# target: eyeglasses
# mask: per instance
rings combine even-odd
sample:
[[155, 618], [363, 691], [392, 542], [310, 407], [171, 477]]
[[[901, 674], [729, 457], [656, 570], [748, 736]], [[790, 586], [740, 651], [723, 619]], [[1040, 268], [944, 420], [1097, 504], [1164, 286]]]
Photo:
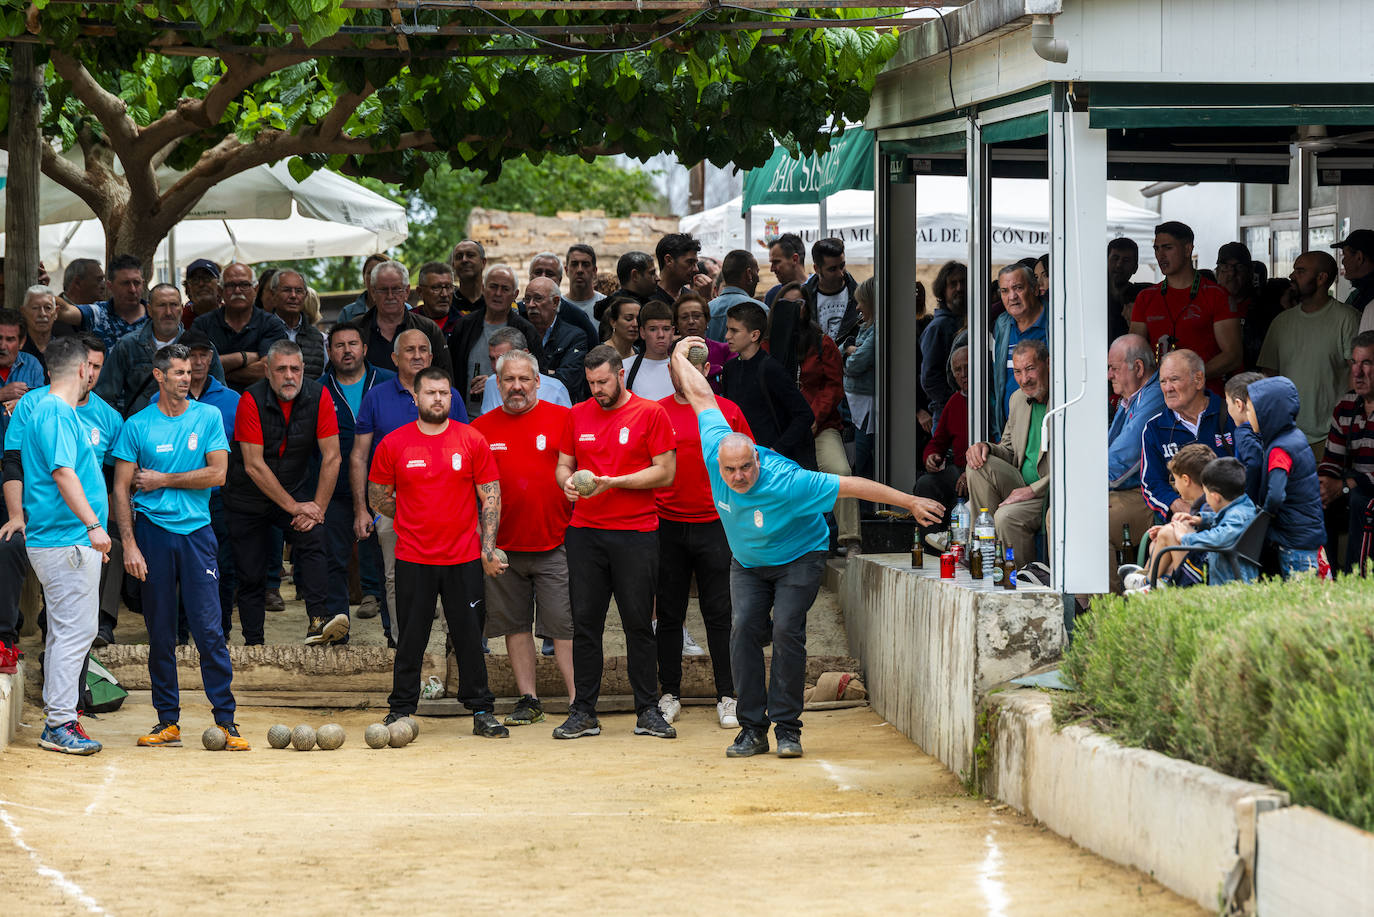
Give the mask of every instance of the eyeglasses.
[[453, 283], [444, 283], [442, 284], [437, 284], [423, 285], [425, 289], [427, 289], [437, 293], [443, 293], [452, 292], [456, 289]]
[[373, 291], [380, 296], [389, 298], [394, 297], [405, 297], [408, 293], [408, 288], [404, 287], [387, 287], [383, 288], [377, 288]]

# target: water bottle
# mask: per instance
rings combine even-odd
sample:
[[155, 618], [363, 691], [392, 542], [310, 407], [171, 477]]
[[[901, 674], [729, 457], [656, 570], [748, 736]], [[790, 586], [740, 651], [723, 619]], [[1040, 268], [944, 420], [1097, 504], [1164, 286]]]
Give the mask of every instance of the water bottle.
[[969, 538], [970, 511], [967, 503], [963, 498], [959, 498], [952, 512], [953, 532], [953, 541], [962, 542], [967, 542]]
[[974, 537], [977, 549], [982, 556], [983, 569], [988, 576], [992, 575], [995, 565], [995, 547], [996, 533], [993, 518], [986, 507], [981, 508], [974, 526]]

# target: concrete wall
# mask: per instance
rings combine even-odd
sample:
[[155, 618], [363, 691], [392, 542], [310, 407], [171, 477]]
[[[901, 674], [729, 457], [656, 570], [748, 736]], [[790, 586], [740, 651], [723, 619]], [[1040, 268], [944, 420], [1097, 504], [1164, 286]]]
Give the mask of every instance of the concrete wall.
[[970, 589], [965, 572], [957, 581], [939, 580], [937, 563], [929, 559], [923, 572], [912, 571], [909, 555], [864, 555], [852, 558], [843, 580], [842, 601], [852, 655], [860, 660], [874, 709], [916, 743], [959, 775], [971, 772], [977, 708], [989, 688], [1021, 675], [1058, 656], [1065, 641], [1060, 595], [1049, 590], [989, 591]]
[[24, 664], [21, 660], [16, 674], [0, 674], [0, 751], [4, 751], [15, 740], [17, 729], [22, 717], [22, 712], [24, 689]]
[[1285, 915], [1292, 917], [1326, 917], [1330, 915], [1374, 915], [1374, 835], [1307, 807], [1290, 807], [1258, 815], [1257, 903], [1260, 916]]
[[[1052, 722], [1051, 699], [1042, 692], [1023, 690], [992, 695], [988, 700], [996, 715], [993, 744], [986, 779], [992, 794], [1081, 846], [1114, 861], [1141, 869], [1174, 891], [1214, 911], [1230, 876], [1244, 874], [1236, 865], [1244, 862], [1242, 841], [1248, 813], [1265, 806], [1286, 806], [1287, 795], [1271, 788], [1227, 777], [1207, 768], [1144, 750], [1126, 747], [1084, 726], [1070, 726], [1059, 731]], [[1351, 882], [1357, 873], [1345, 873]]]

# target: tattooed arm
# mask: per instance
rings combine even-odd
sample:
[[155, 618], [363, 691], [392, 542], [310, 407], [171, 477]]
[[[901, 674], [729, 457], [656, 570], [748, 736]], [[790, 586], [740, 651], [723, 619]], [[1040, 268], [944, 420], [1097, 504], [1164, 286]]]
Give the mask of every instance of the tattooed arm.
[[368, 504], [380, 514], [394, 519], [396, 512], [395, 488], [371, 481], [367, 481]]
[[478, 496], [483, 568], [487, 575], [496, 576], [504, 572], [507, 566], [496, 555], [496, 538], [501, 516], [501, 497], [499, 480], [477, 485]]

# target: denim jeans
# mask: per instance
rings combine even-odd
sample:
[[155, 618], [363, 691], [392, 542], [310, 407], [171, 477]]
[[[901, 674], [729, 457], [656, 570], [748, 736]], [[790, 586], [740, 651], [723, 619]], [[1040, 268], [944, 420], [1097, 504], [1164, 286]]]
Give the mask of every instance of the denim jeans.
[[1281, 576], [1286, 580], [1298, 575], [1310, 572], [1315, 573], [1318, 566], [1318, 551], [1278, 547]]
[[[771, 721], [778, 736], [796, 738], [800, 735], [806, 662], [806, 618], [820, 587], [827, 553], [816, 550], [785, 564], [776, 566], [744, 567], [735, 559], [731, 565], [731, 589], [733, 620], [730, 643], [732, 668], [738, 697], [737, 715], [741, 726], [764, 730]], [[772, 658], [766, 689], [763, 648], [771, 632]]]

